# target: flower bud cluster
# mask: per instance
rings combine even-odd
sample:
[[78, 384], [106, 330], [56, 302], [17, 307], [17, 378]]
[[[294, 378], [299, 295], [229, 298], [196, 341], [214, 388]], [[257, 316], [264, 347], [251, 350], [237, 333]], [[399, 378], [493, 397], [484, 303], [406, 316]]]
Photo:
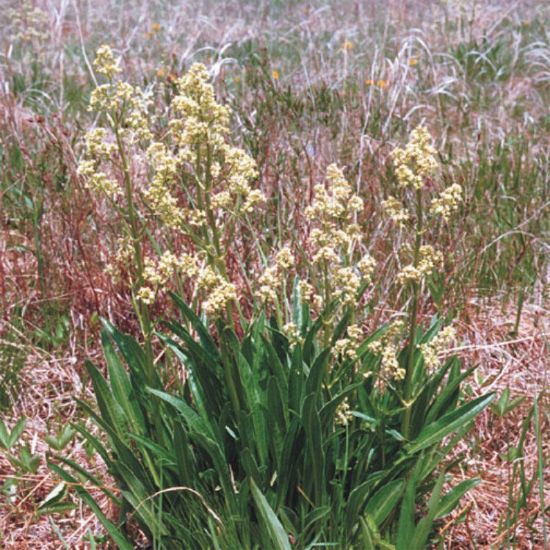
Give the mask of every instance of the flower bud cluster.
[[431, 143], [431, 138], [426, 128], [422, 126], [419, 126], [412, 131], [409, 142], [404, 149], [400, 148], [396, 148], [393, 152], [393, 157], [396, 175], [400, 186], [405, 188], [410, 187], [418, 190], [425, 186], [427, 178], [434, 174], [437, 168], [436, 151]]
[[[230, 119], [229, 109], [218, 103], [206, 67], [196, 63], [176, 82], [177, 94], [172, 101], [168, 129], [161, 141], [154, 141], [150, 97], [143, 91], [119, 79], [120, 65], [109, 46], [100, 46], [94, 62], [95, 71], [108, 81], [99, 84], [91, 95], [90, 108], [104, 115], [105, 127], [92, 130], [86, 137], [86, 152], [80, 164], [79, 171], [91, 189], [108, 194], [113, 199], [124, 188], [127, 204], [139, 211], [127, 220], [138, 218], [143, 223], [152, 218], [159, 220], [164, 228], [189, 236], [194, 245], [194, 269], [169, 253], [162, 254], [158, 261], [146, 260], [143, 275], [144, 283], [138, 294], [140, 300], [151, 304], [159, 290], [165, 286], [176, 272], [184, 273], [193, 283], [194, 292], [203, 296], [202, 307], [210, 314], [220, 314], [229, 300], [236, 299], [236, 287], [228, 280], [223, 264], [224, 254], [221, 248], [226, 225], [253, 211], [265, 198], [259, 189], [253, 189], [252, 183], [259, 175], [255, 161], [241, 149], [227, 143]], [[147, 179], [137, 194], [134, 174], [146, 174]], [[124, 187], [108, 176], [110, 172], [124, 175]], [[106, 170], [103, 165], [110, 164], [116, 169]]]
[[405, 375], [405, 369], [400, 366], [398, 359], [399, 348], [398, 343], [402, 333], [404, 325], [402, 321], [396, 321], [387, 329], [382, 338], [373, 342], [368, 346], [368, 350], [372, 353], [380, 357], [380, 376], [382, 380], [389, 381], [394, 380], [399, 381], [404, 379]]
[[342, 426], [347, 426], [353, 418], [353, 415], [348, 402], [347, 398], [340, 402], [340, 403], [337, 407], [335, 413], [335, 424]]
[[184, 219], [184, 213], [178, 204], [177, 198], [173, 195], [173, 189], [175, 185], [178, 168], [177, 160], [174, 155], [170, 153], [165, 145], [160, 142], [153, 142], [147, 150], [147, 156], [153, 168], [153, 177], [149, 187], [144, 190], [144, 196], [147, 205], [163, 223], [167, 228], [177, 229], [181, 227]]
[[422, 245], [419, 249], [418, 259], [415, 265], [408, 265], [402, 268], [402, 269], [397, 276], [399, 283], [404, 285], [410, 283], [420, 283], [424, 277], [431, 275], [436, 269], [442, 266], [443, 262], [443, 256], [441, 252], [436, 250], [430, 245]]
[[117, 74], [121, 72], [118, 62], [115, 58], [111, 48], [106, 45], [101, 45], [96, 52], [96, 57], [93, 63], [93, 67], [97, 73], [107, 77], [108, 79], [112, 79]]
[[[313, 268], [326, 279], [324, 285], [330, 285], [330, 298], [338, 298], [343, 306], [354, 305], [361, 282], [370, 278], [375, 268], [374, 260], [368, 255], [361, 259], [356, 268], [346, 264], [345, 258], [350, 255], [360, 234], [360, 227], [352, 221], [363, 208], [363, 201], [353, 190], [340, 169], [332, 163], [327, 169], [327, 186], [317, 184], [314, 189], [315, 193], [313, 202], [305, 211], [306, 218], [313, 224], [309, 237], [310, 247], [313, 253], [312, 258]], [[312, 296], [317, 303], [321, 299]]]
[[79, 164], [77, 171], [77, 173], [83, 177], [86, 187], [93, 192], [99, 194], [104, 194], [108, 197], [113, 200], [119, 195], [120, 191], [118, 184], [115, 180], [107, 176], [105, 172], [99, 170], [97, 162], [92, 160], [82, 160]]
[[421, 344], [419, 346], [423, 356], [426, 369], [432, 372], [439, 366], [439, 356], [447, 350], [456, 337], [456, 333], [454, 327], [448, 326], [443, 329], [436, 335], [434, 339], [427, 343]]
[[[391, 196], [381, 204], [386, 213], [391, 219], [402, 227], [407, 226], [416, 236], [414, 260], [402, 268], [397, 277], [398, 282], [403, 285], [412, 284], [420, 284], [425, 277], [431, 274], [442, 265], [442, 254], [429, 245], [420, 246], [426, 214], [423, 205], [425, 200], [419, 191], [424, 188], [427, 180], [437, 170], [436, 152], [431, 143], [430, 135], [424, 127], [420, 126], [411, 132], [410, 140], [404, 149], [396, 148], [392, 154], [399, 186], [404, 189], [403, 193], [406, 197], [408, 187], [416, 191], [416, 211], [415, 215], [398, 198]], [[462, 188], [456, 183], [441, 192], [439, 196], [430, 200], [428, 214], [440, 216], [447, 220], [458, 207], [462, 199]], [[409, 245], [405, 244], [401, 249], [402, 253], [407, 251]]]
[[138, 294], [138, 298], [145, 303], [149, 304], [153, 303], [158, 290], [166, 285], [176, 271], [192, 279], [198, 275], [199, 269], [194, 256], [185, 253], [178, 256], [169, 251], [165, 251], [157, 261], [150, 258], [145, 259], [144, 277], [146, 285], [139, 289]]
[[[89, 109], [107, 115], [111, 132], [103, 127], [97, 127], [88, 132], [85, 137], [85, 153], [79, 164], [78, 172], [84, 179], [85, 183], [90, 190], [107, 195], [110, 199], [115, 200], [120, 193], [119, 184], [112, 178], [107, 175], [110, 170], [106, 169], [106, 165], [114, 166], [118, 164], [121, 144], [116, 142], [114, 135], [127, 140], [123, 147], [136, 142], [146, 142], [152, 140], [152, 134], [149, 128], [151, 118], [148, 113], [150, 101], [143, 91], [125, 82], [112, 80], [121, 71], [110, 47], [104, 45], [98, 49], [94, 65], [96, 72], [108, 78], [108, 83], [98, 85], [91, 94]], [[113, 120], [117, 120], [117, 128], [113, 126]]]
[[[249, 214], [256, 206], [264, 201], [263, 195], [259, 189], [252, 189], [251, 182], [259, 176], [255, 161], [244, 150], [226, 143], [226, 137], [229, 133], [230, 112], [228, 108], [217, 103], [213, 86], [209, 82], [208, 71], [204, 65], [196, 63], [189, 70], [177, 83], [178, 95], [171, 101], [175, 117], [170, 122], [171, 137], [178, 146], [178, 161], [193, 166], [196, 171], [195, 175], [207, 193], [211, 194], [211, 206], [220, 212], [231, 212], [236, 215], [241, 211]], [[197, 164], [198, 158], [208, 165], [204, 171]]]
[[290, 322], [285, 324], [282, 328], [282, 332], [287, 338], [290, 344], [293, 345], [298, 344], [303, 342], [303, 338], [301, 334], [299, 329], [294, 322]]
[[200, 271], [197, 278], [197, 290], [207, 297], [202, 303], [205, 312], [212, 316], [218, 316], [222, 314], [229, 303], [237, 299], [236, 286], [232, 283], [227, 281], [223, 276], [218, 273], [210, 266], [206, 265]]
[[439, 196], [431, 201], [430, 212], [435, 215], [439, 215], [446, 221], [448, 221], [452, 213], [456, 211], [462, 201], [463, 195], [463, 191], [460, 185], [455, 183], [441, 192]]
[[357, 350], [363, 339], [363, 332], [359, 325], [356, 324], [347, 326], [347, 337], [339, 339], [336, 341], [332, 351], [333, 356], [338, 357], [336, 356], [344, 355], [350, 359], [353, 360], [357, 359]]
[[287, 245], [277, 252], [273, 264], [269, 266], [259, 278], [259, 287], [255, 294], [258, 299], [265, 303], [276, 303], [278, 294], [284, 281], [295, 264], [295, 259], [289, 247]]
[[402, 202], [393, 196], [389, 196], [388, 199], [382, 202], [382, 207], [385, 212], [392, 220], [400, 225], [402, 225], [410, 219], [410, 215], [406, 208], [403, 206]]
[[207, 69], [203, 64], [194, 63], [187, 73], [176, 81], [176, 86], [179, 94], [172, 100], [172, 108], [176, 116], [170, 123], [173, 135], [177, 143], [185, 149], [189, 146], [204, 148], [208, 146], [223, 147], [224, 143], [224, 136], [228, 133], [229, 117], [229, 112], [228, 108], [217, 103], [213, 86], [209, 82], [209, 77]]

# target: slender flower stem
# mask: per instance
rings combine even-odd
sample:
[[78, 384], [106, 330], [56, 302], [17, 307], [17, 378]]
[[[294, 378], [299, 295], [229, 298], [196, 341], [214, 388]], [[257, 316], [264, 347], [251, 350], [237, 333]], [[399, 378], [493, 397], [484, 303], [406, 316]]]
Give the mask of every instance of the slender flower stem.
[[[413, 402], [411, 402], [415, 352], [416, 343], [417, 321], [420, 281], [414, 281], [412, 284], [412, 294], [408, 343], [408, 350], [405, 379], [404, 390], [405, 412], [402, 425], [402, 433], [405, 438], [409, 440], [410, 432], [410, 426]], [[422, 194], [420, 188], [416, 192], [416, 222], [415, 239], [413, 263], [414, 267], [418, 267], [422, 237], [423, 218], [422, 201]]]
[[[133, 196], [133, 187], [128, 163], [118, 121], [115, 119], [113, 123], [113, 128], [122, 166], [124, 184], [127, 206], [127, 219], [130, 229], [134, 254], [134, 260], [137, 270], [137, 277], [132, 289], [132, 294], [135, 294], [135, 289], [142, 286], [144, 279], [144, 263], [143, 254], [141, 246], [141, 233]], [[152, 368], [153, 363], [152, 336], [152, 327], [150, 319], [149, 310], [146, 304], [139, 302], [136, 308], [142, 332], [144, 337], [144, 341], [147, 357]]]
[[[328, 267], [328, 262], [326, 259], [323, 264], [323, 271], [324, 293], [324, 310], [326, 313], [326, 309], [330, 301], [331, 295], [331, 291], [329, 274]], [[324, 348], [328, 347], [330, 340], [331, 323], [330, 319], [325, 318], [323, 324], [323, 338]]]

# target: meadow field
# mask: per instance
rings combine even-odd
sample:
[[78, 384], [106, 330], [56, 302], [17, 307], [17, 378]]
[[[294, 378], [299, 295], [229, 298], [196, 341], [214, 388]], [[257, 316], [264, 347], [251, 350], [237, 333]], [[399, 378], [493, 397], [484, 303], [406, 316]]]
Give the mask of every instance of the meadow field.
[[0, 549], [116, 548], [254, 550], [373, 549], [377, 550], [550, 548], [550, 5], [540, 0], [324, 0], [0, 0]]

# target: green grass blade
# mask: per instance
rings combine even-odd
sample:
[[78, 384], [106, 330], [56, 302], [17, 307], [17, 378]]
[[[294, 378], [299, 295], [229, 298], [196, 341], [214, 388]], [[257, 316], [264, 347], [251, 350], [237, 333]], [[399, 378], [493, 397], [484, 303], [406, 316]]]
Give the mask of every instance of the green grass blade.
[[405, 450], [411, 454], [415, 453], [439, 442], [445, 437], [471, 420], [487, 407], [494, 397], [493, 393], [473, 400], [452, 412], [445, 415], [422, 430], [418, 437], [410, 443], [405, 446]]
[[250, 487], [255, 504], [263, 523], [269, 534], [274, 546], [278, 550], [292, 550], [288, 537], [281, 523], [265, 497], [256, 484], [253, 479], [250, 479]]

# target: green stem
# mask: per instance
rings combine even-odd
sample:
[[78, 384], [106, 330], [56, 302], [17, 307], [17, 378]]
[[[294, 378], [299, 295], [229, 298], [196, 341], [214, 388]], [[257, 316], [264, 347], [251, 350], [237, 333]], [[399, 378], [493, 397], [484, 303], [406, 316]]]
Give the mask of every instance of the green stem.
[[[328, 269], [328, 262], [326, 259], [323, 264], [323, 272], [324, 294], [324, 303], [323, 312], [326, 313], [326, 309], [329, 303], [331, 295], [331, 290]], [[326, 318], [323, 321], [323, 339], [324, 347], [327, 348], [329, 344], [330, 340], [330, 328], [331, 320]]]
[[[118, 120], [116, 118], [113, 123], [114, 132], [122, 166], [124, 186], [127, 206], [126, 214], [127, 220], [130, 230], [134, 254], [134, 262], [137, 269], [137, 277], [132, 286], [132, 294], [143, 285], [144, 279], [144, 263], [143, 254], [141, 246], [141, 232], [139, 226], [139, 222], [134, 201], [132, 181]], [[144, 339], [145, 349], [150, 367], [152, 371], [153, 367], [154, 357], [152, 347], [152, 328], [148, 306], [142, 302], [138, 302], [134, 307], [138, 316]], [[152, 372], [151, 373], [149, 383], [153, 382]]]
[[[229, 282], [229, 278], [225, 262], [222, 255], [221, 244], [221, 238], [219, 229], [216, 223], [214, 212], [211, 205], [210, 194], [212, 186], [212, 149], [209, 143], [206, 150], [206, 163], [204, 175], [204, 202], [208, 224], [212, 235], [212, 242], [208, 242], [208, 248], [213, 245], [214, 251], [213, 257], [211, 251], [207, 249], [207, 254], [213, 267], [220, 273], [225, 280]], [[234, 313], [233, 302], [226, 304], [226, 313], [228, 326], [234, 329], [233, 311]]]
[[[407, 357], [404, 390], [405, 413], [402, 424], [402, 432], [405, 439], [409, 439], [410, 433], [410, 425], [412, 413], [412, 387], [416, 341], [418, 306], [420, 286], [419, 280], [412, 283], [412, 296], [408, 342], [408, 353]], [[417, 188], [416, 195], [416, 226], [413, 265], [416, 269], [418, 267], [420, 251], [422, 240], [423, 213], [422, 208], [422, 197], [421, 190]]]

